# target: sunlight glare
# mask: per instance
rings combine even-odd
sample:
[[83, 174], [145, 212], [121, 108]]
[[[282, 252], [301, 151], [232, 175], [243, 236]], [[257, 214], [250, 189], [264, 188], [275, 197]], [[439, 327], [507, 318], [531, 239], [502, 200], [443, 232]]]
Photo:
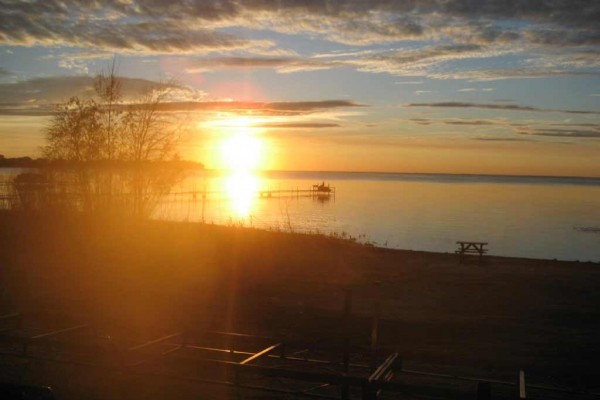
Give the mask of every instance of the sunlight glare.
[[249, 172], [240, 171], [238, 172], [233, 172], [225, 178], [225, 190], [230, 200], [232, 210], [240, 217], [248, 217], [251, 212], [259, 190], [259, 178], [255, 175]]
[[237, 172], [242, 171], [250, 171], [258, 169], [264, 164], [263, 156], [263, 141], [258, 135], [258, 130], [250, 125], [250, 121], [246, 118], [241, 117], [227, 121], [226, 130], [229, 135], [221, 143], [220, 148], [221, 162], [224, 169]]

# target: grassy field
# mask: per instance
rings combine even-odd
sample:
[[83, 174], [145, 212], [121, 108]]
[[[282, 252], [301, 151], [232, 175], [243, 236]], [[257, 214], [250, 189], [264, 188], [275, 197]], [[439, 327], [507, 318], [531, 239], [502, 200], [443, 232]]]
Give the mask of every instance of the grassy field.
[[[334, 349], [346, 335], [357, 352], [368, 350], [371, 318], [378, 296], [381, 300], [380, 354], [398, 350], [406, 368], [500, 379], [514, 379], [519, 369], [525, 369], [531, 382], [597, 389], [600, 378], [597, 362], [600, 357], [600, 264], [489, 257], [481, 265], [474, 261], [459, 265], [456, 255], [381, 249], [327, 237], [185, 223], [103, 220], [68, 217], [54, 218], [0, 212], [1, 313], [18, 310], [34, 322], [64, 316], [96, 325], [102, 331], [115, 336], [151, 337], [151, 332], [161, 332], [188, 326], [271, 335]], [[352, 322], [347, 329], [340, 328], [344, 289], [353, 292]], [[9, 369], [1, 368], [3, 379], [14, 380]], [[38, 372], [36, 381], [44, 380], [44, 373]]]

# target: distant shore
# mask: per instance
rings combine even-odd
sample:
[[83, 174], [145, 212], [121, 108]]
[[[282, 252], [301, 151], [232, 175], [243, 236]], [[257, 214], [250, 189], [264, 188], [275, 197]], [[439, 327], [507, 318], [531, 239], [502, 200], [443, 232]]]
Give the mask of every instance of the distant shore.
[[6, 158], [0, 156], [0, 168], [46, 168], [50, 167], [55, 168], [80, 168], [84, 166], [94, 168], [118, 168], [147, 167], [162, 167], [166, 166], [181, 167], [191, 169], [204, 169], [203, 164], [198, 162], [185, 160], [144, 161], [137, 162], [133, 161], [109, 160], [88, 161], [82, 162], [59, 160], [50, 160], [43, 158], [34, 159], [30, 157]]

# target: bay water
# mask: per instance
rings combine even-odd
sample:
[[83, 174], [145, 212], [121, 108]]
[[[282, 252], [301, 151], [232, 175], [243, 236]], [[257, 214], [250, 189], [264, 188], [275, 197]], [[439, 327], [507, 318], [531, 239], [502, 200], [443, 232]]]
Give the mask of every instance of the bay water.
[[[335, 172], [267, 172], [256, 174], [231, 174], [200, 170], [186, 179], [156, 210], [154, 218], [251, 227], [263, 229], [323, 234], [351, 238], [383, 247], [441, 252], [455, 252], [457, 241], [471, 241], [488, 242], [489, 254], [518, 257], [600, 262], [600, 178], [533, 177]], [[316, 196], [306, 191], [321, 183], [331, 186], [332, 194]]]

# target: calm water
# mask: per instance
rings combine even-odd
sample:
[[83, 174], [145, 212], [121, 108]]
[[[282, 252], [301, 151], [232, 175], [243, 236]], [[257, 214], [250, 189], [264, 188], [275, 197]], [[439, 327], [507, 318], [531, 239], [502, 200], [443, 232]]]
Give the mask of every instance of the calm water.
[[[208, 192], [206, 199], [182, 200], [184, 196], [173, 196], [157, 210], [155, 217], [230, 225], [231, 224], [289, 231], [347, 235], [385, 247], [444, 252], [454, 252], [457, 240], [488, 241], [490, 253], [497, 255], [600, 262], [600, 179], [468, 176], [356, 173], [274, 172], [256, 176], [230, 177], [211, 172], [201, 172], [188, 179], [178, 191], [195, 190]], [[329, 199], [289, 196], [262, 198], [257, 194], [260, 190], [308, 189], [322, 180], [336, 188], [336, 194]]]
[[[154, 213], [154, 218], [212, 223], [226, 225], [240, 225], [275, 230], [345, 235], [386, 247], [443, 252], [454, 252], [456, 240], [488, 241], [490, 253], [496, 255], [600, 262], [600, 179], [467, 176], [357, 173], [273, 172], [255, 176], [246, 174], [229, 176], [207, 171], [195, 173], [178, 186], [172, 195], [165, 197]], [[323, 181], [334, 187], [337, 193], [326, 200], [303, 195], [260, 197], [259, 192], [265, 190], [308, 189]], [[0, 180], [6, 181], [8, 176], [18, 170], [0, 170]], [[198, 192], [194, 198], [189, 191]], [[204, 199], [200, 192], [207, 192]]]

